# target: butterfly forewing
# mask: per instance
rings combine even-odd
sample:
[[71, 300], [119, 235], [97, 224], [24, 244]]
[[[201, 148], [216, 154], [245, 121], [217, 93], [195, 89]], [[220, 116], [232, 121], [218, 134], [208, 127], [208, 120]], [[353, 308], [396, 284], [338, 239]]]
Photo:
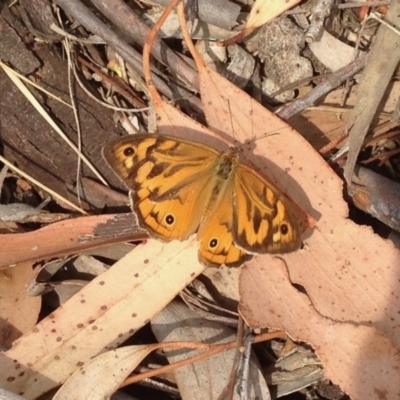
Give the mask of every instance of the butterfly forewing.
[[106, 160], [116, 172], [120, 178], [122, 178], [129, 188], [132, 180], [136, 180], [136, 169], [134, 169], [138, 162], [146, 158], [147, 151], [150, 146], [154, 145], [155, 141], [155, 138], [149, 138], [141, 143], [143, 144], [140, 147], [131, 137], [119, 139], [106, 145], [103, 150], [103, 154]]
[[272, 183], [268, 182], [260, 175], [246, 165], [240, 165], [237, 169], [235, 177], [234, 198], [233, 228], [234, 242], [240, 247], [252, 253], [286, 253], [297, 249], [300, 245], [300, 233], [297, 220], [292, 212], [289, 204], [290, 200], [281, 192], [276, 189]]
[[191, 142], [176, 139], [172, 137], [152, 135], [145, 135], [137, 135], [119, 140], [105, 147], [104, 152], [105, 158], [123, 179], [132, 192], [133, 207], [138, 215], [141, 225], [149, 230], [151, 234], [163, 240], [167, 241], [175, 239], [184, 240], [197, 231], [206, 205], [210, 197], [211, 187], [210, 176], [218, 161], [219, 153], [210, 147], [201, 147]]

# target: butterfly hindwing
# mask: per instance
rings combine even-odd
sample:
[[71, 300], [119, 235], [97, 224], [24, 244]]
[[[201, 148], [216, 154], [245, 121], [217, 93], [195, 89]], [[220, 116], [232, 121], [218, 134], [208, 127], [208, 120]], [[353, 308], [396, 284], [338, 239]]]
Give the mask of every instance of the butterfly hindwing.
[[233, 187], [232, 182], [228, 182], [222, 195], [215, 203], [211, 203], [212, 207], [209, 208], [202, 221], [198, 232], [199, 250], [199, 260], [204, 264], [208, 266], [219, 266], [224, 264], [230, 267], [235, 267], [240, 266], [243, 262], [252, 258], [252, 256], [235, 245], [232, 234], [233, 224], [232, 216], [234, 211], [232, 199], [233, 193]]

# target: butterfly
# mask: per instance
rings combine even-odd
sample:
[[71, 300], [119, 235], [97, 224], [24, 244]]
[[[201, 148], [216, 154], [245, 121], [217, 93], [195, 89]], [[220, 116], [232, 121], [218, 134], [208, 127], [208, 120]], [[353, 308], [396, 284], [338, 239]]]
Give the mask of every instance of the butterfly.
[[138, 134], [119, 139], [106, 145], [102, 151], [106, 160], [131, 191], [132, 204], [141, 224], [151, 235], [164, 241], [185, 240], [196, 232], [199, 245], [198, 255], [200, 262], [207, 266], [238, 266], [258, 253], [286, 253], [299, 249], [301, 242], [301, 231], [296, 208], [293, 202], [281, 191], [252, 168], [239, 161], [239, 147], [232, 147], [223, 153], [210, 146], [189, 140], [157, 134]]

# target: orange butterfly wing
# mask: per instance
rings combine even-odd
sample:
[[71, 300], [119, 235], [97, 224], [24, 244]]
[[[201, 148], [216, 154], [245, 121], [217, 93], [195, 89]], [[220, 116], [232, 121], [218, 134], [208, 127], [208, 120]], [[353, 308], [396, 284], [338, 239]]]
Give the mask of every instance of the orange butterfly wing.
[[210, 203], [210, 208], [202, 220], [198, 233], [199, 249], [198, 253], [199, 259], [203, 264], [213, 267], [217, 267], [223, 264], [229, 267], [237, 267], [247, 260], [253, 258], [250, 254], [235, 245], [233, 237], [233, 216], [234, 212], [233, 205], [233, 183], [231, 180], [224, 189], [223, 194], [215, 203]]
[[281, 191], [251, 168], [241, 163], [237, 168], [235, 176], [233, 224], [233, 239], [236, 245], [252, 253], [285, 253], [293, 251], [299, 248], [301, 243], [301, 232], [295, 210], [290, 199]]
[[178, 140], [172, 137], [143, 134], [120, 139], [104, 147], [104, 157], [131, 190], [131, 195], [134, 209], [138, 216], [141, 226], [149, 230], [151, 234], [165, 241], [169, 241], [175, 239], [184, 240], [197, 231], [203, 212], [210, 197], [211, 187], [211, 177], [219, 156], [218, 152], [211, 148], [198, 145], [188, 141]]

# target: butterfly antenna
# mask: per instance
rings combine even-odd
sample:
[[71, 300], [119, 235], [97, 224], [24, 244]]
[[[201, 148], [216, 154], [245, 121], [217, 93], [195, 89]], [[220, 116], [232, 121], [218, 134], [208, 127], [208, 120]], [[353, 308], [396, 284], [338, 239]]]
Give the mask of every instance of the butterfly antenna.
[[239, 145], [240, 143], [235, 137], [235, 133], [233, 123], [232, 111], [230, 106], [230, 102], [228, 98], [227, 102], [229, 111], [229, 113], [231, 121], [231, 135], [233, 139], [233, 146], [236, 147], [238, 143]]
[[279, 135], [279, 132], [276, 132], [268, 133], [267, 132], [257, 137], [253, 137], [253, 138], [246, 141], [246, 143], [248, 143], [250, 144], [256, 141], [266, 137], [277, 135]]

